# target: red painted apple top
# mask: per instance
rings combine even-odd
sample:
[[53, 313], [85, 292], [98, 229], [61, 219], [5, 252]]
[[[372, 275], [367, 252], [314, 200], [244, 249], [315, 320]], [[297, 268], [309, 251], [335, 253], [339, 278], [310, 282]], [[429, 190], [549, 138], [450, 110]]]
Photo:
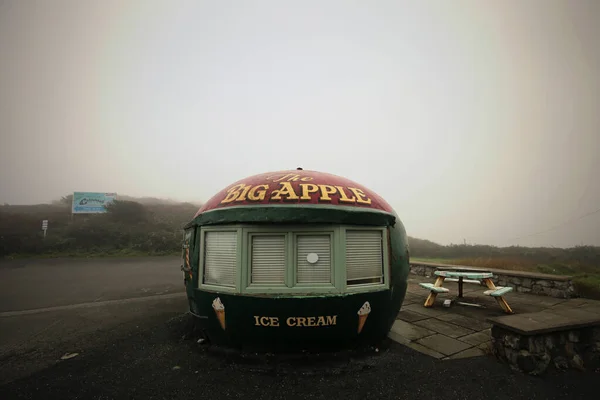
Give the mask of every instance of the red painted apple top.
[[305, 170], [287, 170], [261, 174], [249, 177], [234, 183], [221, 191], [213, 197], [200, 208], [196, 216], [210, 210], [238, 206], [263, 205], [288, 205], [292, 204], [309, 205], [332, 205], [336, 206], [368, 208], [393, 213], [392, 207], [381, 197], [363, 186], [345, 178], [330, 174]]

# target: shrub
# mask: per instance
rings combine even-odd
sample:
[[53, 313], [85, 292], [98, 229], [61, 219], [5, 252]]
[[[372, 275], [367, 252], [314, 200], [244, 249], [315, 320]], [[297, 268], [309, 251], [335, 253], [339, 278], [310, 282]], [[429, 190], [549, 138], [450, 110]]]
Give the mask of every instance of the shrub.
[[[110, 205], [106, 214], [70, 215], [69, 197], [64, 198], [50, 205], [20, 206], [0, 206], [0, 256], [15, 254], [76, 254], [97, 253], [126, 254], [130, 253], [161, 254], [178, 252], [181, 248], [182, 228], [193, 216], [199, 207], [190, 203], [174, 204], [154, 204], [146, 205], [131, 200], [117, 201]], [[43, 238], [40, 222], [45, 219], [49, 219], [49, 227], [47, 237]]]

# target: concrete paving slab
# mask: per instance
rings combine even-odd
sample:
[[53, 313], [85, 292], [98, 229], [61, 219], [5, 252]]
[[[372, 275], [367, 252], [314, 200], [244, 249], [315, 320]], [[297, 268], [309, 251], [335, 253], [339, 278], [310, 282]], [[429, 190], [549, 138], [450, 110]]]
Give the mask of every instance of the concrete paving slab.
[[596, 313], [600, 313], [600, 301], [589, 299], [570, 299], [560, 303], [548, 308], [550, 310], [565, 310], [578, 309]]
[[406, 338], [391, 330], [388, 333], [388, 338], [398, 343], [403, 345], [407, 345], [412, 342], [411, 341], [411, 340]]
[[[505, 297], [509, 304], [513, 304], [534, 305], [538, 307], [545, 308], [559, 304], [566, 301], [566, 299], [560, 299], [544, 296], [540, 296], [522, 293], [513, 292], [507, 294]], [[465, 291], [465, 299], [476, 302], [480, 302], [484, 304], [495, 304], [495, 300], [491, 297], [483, 293], [487, 288], [481, 287], [472, 291]]]
[[444, 355], [431, 349], [421, 345], [417, 343], [408, 343], [406, 346], [421, 353], [428, 355], [437, 359], [441, 359], [445, 357]]
[[460, 352], [448, 357], [448, 359], [459, 359], [475, 357], [483, 356], [487, 355], [480, 349], [475, 347], [473, 347]]
[[538, 307], [546, 308], [554, 306], [565, 302], [568, 299], [561, 299], [545, 296], [539, 296], [530, 294], [520, 293], [515, 293], [514, 291], [509, 293], [506, 297], [506, 299], [509, 303], [534, 305]]
[[531, 303], [524, 303], [512, 300], [507, 298], [507, 301], [512, 309], [514, 313], [518, 314], [523, 313], [531, 313], [540, 312], [548, 308], [548, 306], [544, 306], [539, 304]]
[[484, 353], [489, 354], [492, 352], [492, 345], [491, 340], [489, 341], [487, 341], [477, 346], [477, 348], [481, 349]]
[[541, 312], [489, 318], [489, 321], [498, 326], [526, 335], [530, 335], [588, 326], [593, 326], [600, 325], [600, 316], [592, 313], [582, 312], [583, 313], [559, 314], [554, 310], [546, 310]]
[[402, 310], [407, 310], [431, 317], [437, 317], [442, 315], [449, 314], [448, 309], [443, 308], [443, 306], [437, 304], [433, 306], [435, 307], [427, 308], [420, 304], [413, 304], [402, 308]]
[[421, 282], [427, 282], [424, 280], [409, 280], [408, 283], [407, 289], [407, 293], [418, 295], [423, 293], [424, 289], [418, 285]]
[[436, 317], [438, 319], [446, 322], [450, 322], [457, 325], [477, 331], [482, 331], [491, 328], [491, 323], [487, 322], [477, 319], [458, 314], [452, 314], [448, 314]]
[[440, 334], [436, 334], [436, 335], [425, 337], [418, 340], [417, 343], [444, 355], [449, 356], [460, 352], [472, 347], [472, 346], [468, 344], [452, 338]]
[[469, 334], [465, 336], [459, 337], [458, 340], [470, 344], [474, 346], [478, 346], [483, 343], [490, 341], [491, 335], [491, 329], [486, 329], [486, 330]]
[[585, 319], [590, 318], [599, 317], [597, 313], [592, 312], [585, 308], [581, 307], [575, 307], [571, 308], [567, 307], [557, 307], [549, 309], [544, 312], [565, 316], [572, 318], [577, 318], [577, 317]]
[[398, 319], [409, 322], [413, 322], [418, 321], [429, 318], [428, 316], [408, 310], [404, 310], [400, 311], [396, 319]]
[[405, 296], [404, 302], [408, 301], [413, 302], [424, 302], [424, 299], [422, 295], [413, 294], [409, 292], [407, 292], [407, 294]]
[[600, 302], [595, 302], [593, 303], [587, 303], [580, 306], [579, 305], [578, 309], [586, 310], [585, 311], [600, 315]]
[[413, 281], [409, 280], [407, 288], [407, 293], [414, 295], [420, 296], [427, 292], [418, 284], [421, 282], [429, 282], [429, 280], [415, 280]]
[[404, 306], [413, 305], [411, 304], [415, 304], [418, 302], [411, 301], [407, 301], [409, 300], [405, 301], [401, 304]]
[[497, 306], [496, 300], [490, 296], [484, 295], [478, 292], [472, 293], [467, 293], [461, 298], [456, 298], [456, 303], [455, 307], [468, 308], [473, 308], [468, 306], [462, 306], [457, 304], [459, 302], [472, 303], [482, 305], [488, 307], [493, 308]]
[[415, 325], [401, 320], [396, 320], [392, 326], [391, 331], [400, 336], [411, 341], [417, 340], [424, 337], [434, 335], [436, 332]]
[[587, 303], [592, 302], [595, 300], [580, 298], [577, 298], [573, 299], [569, 299], [563, 302], [562, 304], [573, 306], [577, 306], [585, 304], [589, 304]]
[[548, 310], [555, 310], [566, 309], [579, 308], [580, 306], [578, 305], [574, 306], [567, 303], [560, 303], [562, 304], [558, 304], [551, 307], [545, 308]]
[[468, 335], [474, 332], [473, 330], [469, 329], [447, 322], [442, 321], [438, 319], [432, 318], [427, 320], [416, 321], [414, 324], [421, 327], [437, 332], [452, 338], [457, 338], [463, 336]]

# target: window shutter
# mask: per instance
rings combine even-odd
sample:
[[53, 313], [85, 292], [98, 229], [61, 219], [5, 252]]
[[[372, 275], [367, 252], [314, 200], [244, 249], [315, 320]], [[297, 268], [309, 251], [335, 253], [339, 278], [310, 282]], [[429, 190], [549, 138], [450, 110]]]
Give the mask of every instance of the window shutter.
[[205, 233], [204, 256], [204, 282], [210, 284], [234, 287], [237, 264], [237, 232], [216, 232], [210, 231]]
[[286, 262], [285, 257], [285, 235], [252, 235], [251, 258], [251, 283], [256, 284], [285, 284], [285, 279]]
[[383, 281], [383, 264], [382, 235], [382, 231], [370, 231], [346, 230], [346, 258], [347, 280], [347, 285], [367, 283], [379, 283]]
[[[296, 237], [297, 255], [297, 282], [306, 284], [311, 283], [331, 283], [331, 235], [299, 235]], [[315, 264], [308, 263], [307, 256], [311, 253], [316, 253], [318, 256], [318, 260]]]

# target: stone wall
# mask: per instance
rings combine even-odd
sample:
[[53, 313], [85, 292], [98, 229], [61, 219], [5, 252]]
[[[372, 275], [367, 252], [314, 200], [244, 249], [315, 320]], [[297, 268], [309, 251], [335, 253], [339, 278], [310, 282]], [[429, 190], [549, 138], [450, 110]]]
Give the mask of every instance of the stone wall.
[[[569, 298], [578, 297], [575, 291], [572, 281], [570, 277], [507, 270], [489, 269], [494, 275], [492, 279], [497, 286], [512, 286], [516, 292], [548, 296], [558, 298]], [[482, 270], [472, 267], [425, 263], [411, 263], [411, 273], [422, 276], [433, 277], [436, 270], [459, 270], [463, 271], [476, 270]]]
[[532, 335], [523, 335], [494, 325], [491, 330], [492, 340], [492, 350], [499, 359], [507, 363], [514, 369], [528, 374], [539, 375], [549, 370], [563, 370], [572, 368], [580, 370], [593, 370], [600, 367], [600, 327], [592, 327], [573, 329], [563, 331]]
[[544, 295], [557, 298], [570, 298], [577, 297], [571, 279], [567, 280], [555, 280], [541, 277], [537, 278], [533, 277], [521, 277], [506, 275], [495, 275], [494, 283], [499, 286], [512, 286], [516, 292], [526, 293], [530, 293], [538, 295]]

